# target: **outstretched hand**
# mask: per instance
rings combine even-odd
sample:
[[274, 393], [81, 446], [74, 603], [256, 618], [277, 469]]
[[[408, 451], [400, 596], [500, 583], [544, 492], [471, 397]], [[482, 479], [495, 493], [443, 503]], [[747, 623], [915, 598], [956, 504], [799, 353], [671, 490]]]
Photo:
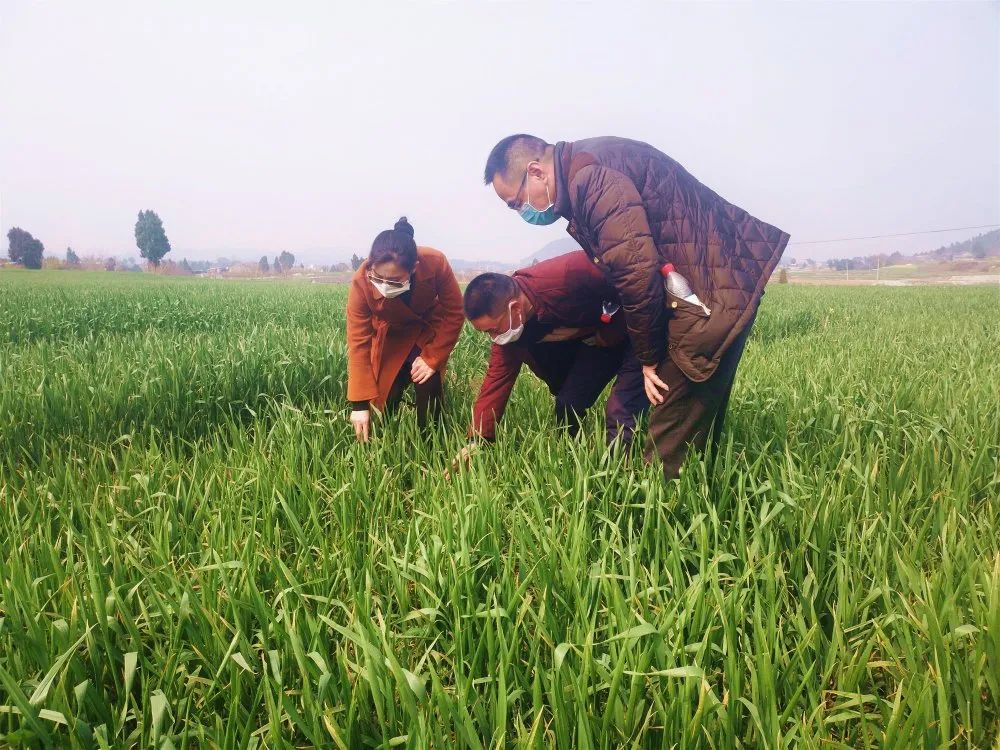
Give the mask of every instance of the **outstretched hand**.
[[470, 466], [472, 458], [478, 447], [476, 443], [472, 442], [462, 448], [452, 461], [450, 470], [444, 471], [444, 478], [449, 481], [454, 474]]
[[364, 410], [355, 410], [351, 412], [350, 419], [351, 423], [354, 428], [356, 439], [360, 442], [367, 442], [369, 438], [370, 420], [370, 411], [366, 409]]

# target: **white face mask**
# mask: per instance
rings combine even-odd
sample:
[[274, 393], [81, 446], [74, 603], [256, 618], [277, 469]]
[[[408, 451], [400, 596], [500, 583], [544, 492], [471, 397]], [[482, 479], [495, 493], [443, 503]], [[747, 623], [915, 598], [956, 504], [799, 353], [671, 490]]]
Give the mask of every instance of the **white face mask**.
[[410, 290], [410, 281], [408, 280], [401, 286], [389, 286], [387, 283], [370, 280], [370, 282], [377, 291], [385, 298], [390, 299], [401, 295]]
[[524, 327], [523, 317], [518, 327], [515, 328], [512, 323], [512, 301], [508, 306], [509, 320], [510, 326], [509, 330], [492, 338], [493, 343], [502, 346], [517, 341], [523, 333]]

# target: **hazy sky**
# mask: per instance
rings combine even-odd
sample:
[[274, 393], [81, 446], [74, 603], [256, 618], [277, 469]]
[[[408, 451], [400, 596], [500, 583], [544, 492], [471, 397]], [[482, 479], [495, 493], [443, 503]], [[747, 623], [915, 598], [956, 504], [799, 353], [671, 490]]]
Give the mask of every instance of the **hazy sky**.
[[[19, 225], [43, 240], [49, 254], [134, 253], [135, 214], [152, 207], [163, 219], [177, 259], [236, 253], [247, 258], [288, 249], [307, 261], [329, 262], [367, 251], [374, 236], [404, 213], [416, 227], [417, 240], [459, 258], [517, 260], [564, 233], [565, 221], [544, 229], [525, 224], [481, 184], [485, 158], [497, 139], [523, 130], [553, 141], [615, 134], [652, 142], [733, 203], [792, 233], [792, 242], [1000, 222], [1000, 3], [907, 3], [683, 4], [608, 2], [582, 4], [149, 2], [0, 2], [0, 230]], [[976, 233], [967, 231], [878, 242], [790, 247], [788, 256], [820, 258], [884, 250], [923, 251]]]

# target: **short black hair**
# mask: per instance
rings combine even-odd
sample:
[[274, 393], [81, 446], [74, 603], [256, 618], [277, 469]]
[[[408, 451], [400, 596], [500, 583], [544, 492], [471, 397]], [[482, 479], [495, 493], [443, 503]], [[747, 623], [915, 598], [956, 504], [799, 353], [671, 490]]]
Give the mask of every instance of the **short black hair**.
[[380, 232], [373, 242], [368, 258], [369, 266], [391, 261], [410, 271], [415, 267], [417, 258], [417, 250], [414, 238], [414, 230], [404, 215], [395, 224], [393, 229]]
[[504, 309], [517, 294], [518, 288], [512, 277], [498, 273], [485, 273], [477, 276], [470, 281], [464, 293], [463, 305], [466, 317], [470, 320], [475, 320], [485, 315], [497, 315]]
[[513, 170], [525, 168], [528, 162], [540, 159], [544, 156], [546, 149], [550, 144], [540, 138], [527, 134], [521, 133], [508, 136], [497, 143], [489, 154], [484, 171], [484, 184], [491, 185], [495, 176], [498, 172], [503, 178], [508, 178]]

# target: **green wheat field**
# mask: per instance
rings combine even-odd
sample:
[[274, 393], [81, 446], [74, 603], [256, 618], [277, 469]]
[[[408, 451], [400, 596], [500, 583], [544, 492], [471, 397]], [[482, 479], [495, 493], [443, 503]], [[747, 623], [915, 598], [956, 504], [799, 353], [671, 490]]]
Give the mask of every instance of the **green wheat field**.
[[379, 423], [373, 444], [355, 444], [345, 401], [344, 286], [235, 282], [119, 274], [3, 271], [0, 288], [0, 746], [95, 748], [999, 748], [1000, 707], [1000, 287], [870, 288], [771, 286], [764, 300], [735, 388], [724, 442], [708, 463], [691, 458], [679, 483], [665, 485], [658, 468], [605, 448], [599, 409], [576, 440], [556, 432], [546, 388], [529, 375], [521, 377], [495, 446], [480, 451], [470, 470], [448, 481], [442, 474], [460, 447], [488, 352], [487, 339], [466, 328], [447, 371], [448, 408], [440, 430], [420, 436], [412, 409]]

